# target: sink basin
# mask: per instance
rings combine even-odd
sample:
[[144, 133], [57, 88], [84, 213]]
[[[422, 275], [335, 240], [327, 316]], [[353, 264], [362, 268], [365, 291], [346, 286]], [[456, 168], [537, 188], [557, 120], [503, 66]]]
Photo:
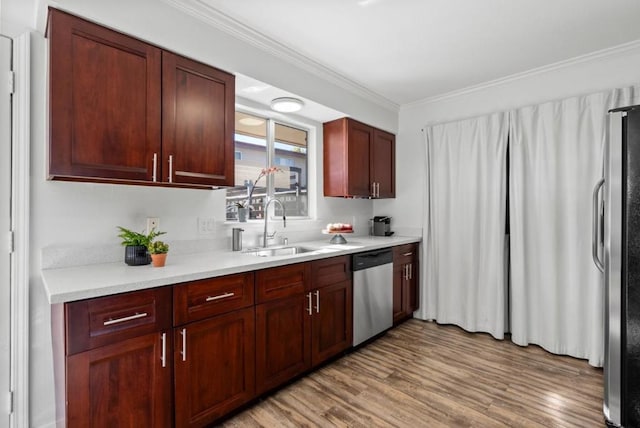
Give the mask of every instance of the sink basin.
[[248, 250], [243, 252], [244, 254], [257, 256], [262, 257], [280, 256], [293, 255], [314, 251], [314, 249], [297, 246], [291, 246], [287, 247], [265, 248]]

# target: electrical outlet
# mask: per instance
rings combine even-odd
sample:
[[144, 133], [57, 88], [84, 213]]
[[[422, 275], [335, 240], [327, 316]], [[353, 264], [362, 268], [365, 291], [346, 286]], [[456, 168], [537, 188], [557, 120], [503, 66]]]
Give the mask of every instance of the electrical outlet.
[[146, 232], [148, 235], [151, 231], [151, 230], [155, 229], [155, 231], [159, 231], [160, 225], [160, 218], [149, 217], [147, 218], [146, 227]]
[[211, 234], [215, 233], [216, 221], [215, 217], [198, 217], [198, 234]]

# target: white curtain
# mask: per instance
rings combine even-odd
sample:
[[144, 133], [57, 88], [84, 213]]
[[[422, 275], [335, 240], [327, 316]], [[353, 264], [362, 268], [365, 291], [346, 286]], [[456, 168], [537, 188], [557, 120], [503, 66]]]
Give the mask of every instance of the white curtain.
[[427, 213], [426, 223], [423, 227], [426, 265], [423, 271], [425, 279], [418, 318], [434, 319], [438, 322], [457, 324], [466, 330], [487, 332], [498, 338], [503, 338], [505, 330], [505, 268], [506, 164], [508, 117], [505, 112], [468, 120], [433, 126], [425, 128], [426, 147], [427, 192], [425, 196]]
[[519, 109], [510, 113], [510, 179], [511, 281], [510, 307], [512, 341], [520, 345], [537, 344], [551, 352], [587, 359], [591, 365], [601, 366], [603, 362], [603, 344], [604, 336], [603, 317], [604, 291], [600, 273], [594, 265], [591, 256], [591, 199], [593, 186], [602, 175], [602, 152], [607, 130], [607, 112], [609, 108], [633, 103], [635, 99], [633, 88], [566, 99]]

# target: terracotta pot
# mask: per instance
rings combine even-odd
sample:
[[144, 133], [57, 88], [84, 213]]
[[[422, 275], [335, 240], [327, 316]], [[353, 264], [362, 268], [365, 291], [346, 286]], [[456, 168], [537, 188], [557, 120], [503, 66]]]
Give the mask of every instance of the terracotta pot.
[[164, 254], [151, 254], [152, 263], [154, 267], [161, 267], [165, 266], [166, 259], [167, 255], [167, 253], [162, 253]]

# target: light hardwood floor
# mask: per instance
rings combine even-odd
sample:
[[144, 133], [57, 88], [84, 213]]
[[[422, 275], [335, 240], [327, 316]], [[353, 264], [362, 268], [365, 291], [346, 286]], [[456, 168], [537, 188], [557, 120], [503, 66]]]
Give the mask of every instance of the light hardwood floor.
[[302, 426], [341, 427], [604, 427], [602, 412], [602, 370], [591, 367], [584, 361], [569, 357], [553, 355], [536, 346], [520, 347], [508, 341], [499, 341], [486, 334], [470, 334], [455, 326], [440, 326], [434, 323], [410, 320], [389, 332], [383, 337], [292, 384], [225, 422], [224, 427], [298, 427]]

